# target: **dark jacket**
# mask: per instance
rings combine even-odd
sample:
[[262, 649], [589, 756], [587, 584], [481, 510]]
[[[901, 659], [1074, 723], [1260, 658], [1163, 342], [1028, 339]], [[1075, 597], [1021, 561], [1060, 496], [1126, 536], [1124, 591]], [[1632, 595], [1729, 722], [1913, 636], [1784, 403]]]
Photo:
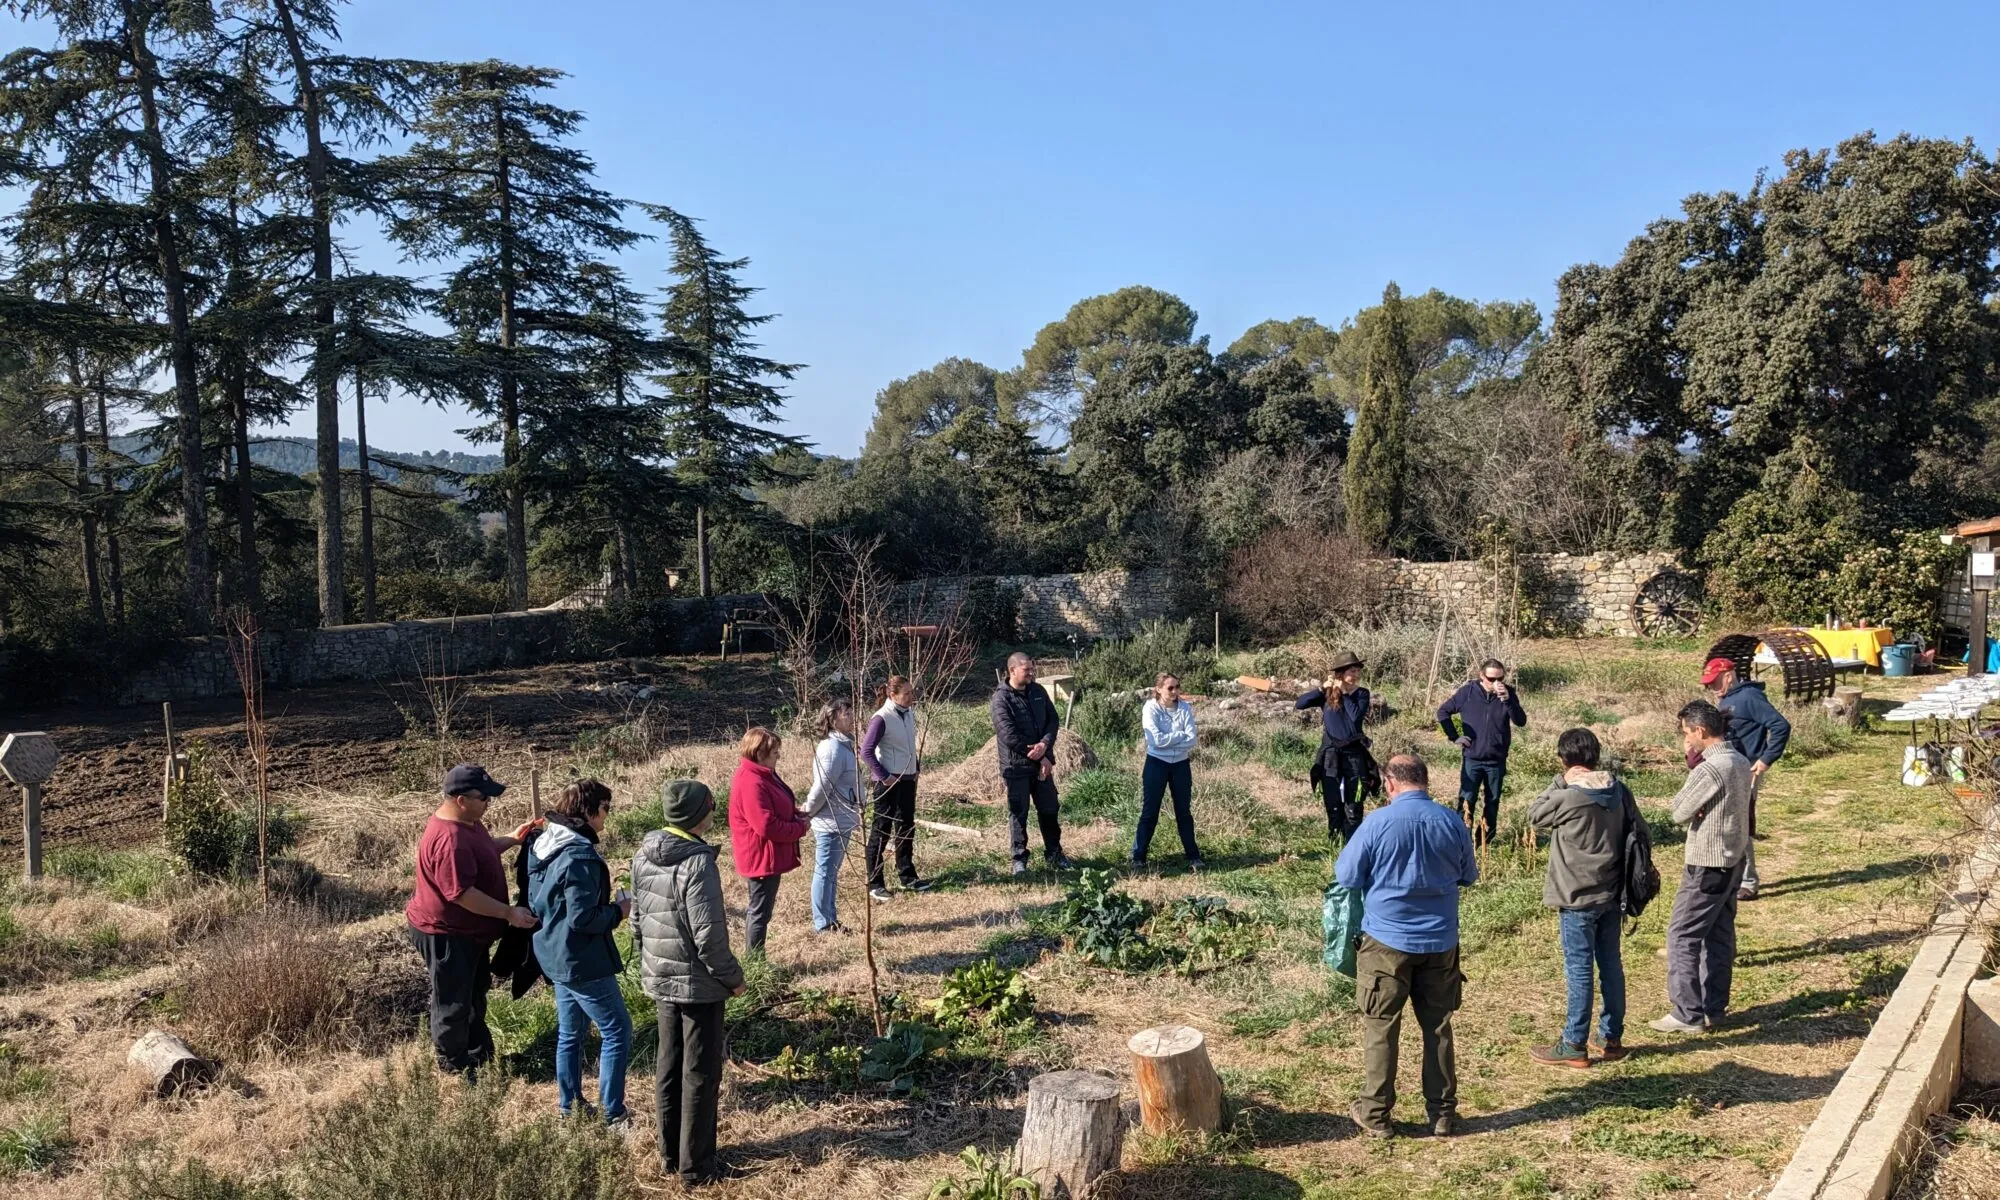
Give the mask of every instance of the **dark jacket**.
[[743, 970], [730, 948], [716, 848], [702, 841], [685, 839], [661, 829], [649, 833], [633, 863], [633, 944], [640, 961], [643, 989], [657, 1001], [679, 1004], [704, 1004], [725, 1000], [744, 980]]
[[1623, 903], [1625, 817], [1632, 799], [1626, 786], [1606, 771], [1596, 771], [1579, 777], [1573, 784], [1559, 778], [1533, 801], [1527, 816], [1536, 829], [1550, 834], [1550, 854], [1543, 897], [1546, 906], [1559, 909], [1590, 909]]
[[1329, 703], [1329, 693], [1322, 689], [1314, 689], [1298, 697], [1295, 703], [1295, 710], [1323, 707], [1323, 731], [1322, 750], [1343, 750], [1351, 752], [1365, 750], [1370, 744], [1362, 729], [1370, 709], [1371, 699], [1367, 688], [1358, 688], [1352, 693], [1342, 697], [1335, 694], [1334, 702]]
[[612, 934], [624, 917], [618, 905], [612, 901], [609, 870], [591, 838], [552, 820], [528, 848], [529, 908], [542, 922], [532, 935], [534, 956], [542, 971], [554, 984], [583, 984], [618, 974], [622, 965]]
[[1467, 760], [1489, 763], [1505, 762], [1510, 749], [1512, 728], [1528, 726], [1516, 689], [1509, 688], [1505, 701], [1496, 698], [1476, 680], [1465, 682], [1437, 711], [1437, 719], [1446, 738], [1455, 742], [1462, 736], [1470, 738], [1472, 744], [1463, 752]]
[[[1018, 690], [1003, 682], [995, 691], [990, 704], [990, 715], [996, 739], [1000, 772], [1003, 777], [1016, 777], [1038, 773], [1042, 762], [1048, 762], [1053, 754], [1059, 723], [1055, 708], [1047, 693], [1038, 682]], [[1040, 761], [1027, 758], [1028, 749], [1036, 743], [1044, 745], [1045, 753]]]
[[1761, 682], [1739, 681], [1717, 701], [1717, 706], [1728, 718], [1725, 738], [1745, 760], [1753, 762], [1762, 761], [1767, 767], [1776, 763], [1783, 754], [1791, 735], [1791, 724], [1769, 701]]

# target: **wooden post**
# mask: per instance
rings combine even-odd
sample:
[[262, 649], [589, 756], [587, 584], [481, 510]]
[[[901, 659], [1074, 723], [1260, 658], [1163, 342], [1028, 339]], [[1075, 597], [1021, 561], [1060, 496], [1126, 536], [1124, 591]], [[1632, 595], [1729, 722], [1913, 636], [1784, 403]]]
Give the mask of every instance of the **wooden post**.
[[[1982, 577], [1969, 575], [1970, 593], [1969, 641], [1967, 675], [1986, 674], [1988, 647], [1989, 590], [1981, 585]], [[1974, 553], [1984, 554], [1992, 552], [1992, 536], [1982, 535], [1972, 539], [1971, 548]], [[1989, 584], [1992, 577], [1983, 577]]]
[[147, 1076], [157, 1097], [166, 1098], [186, 1088], [205, 1085], [213, 1081], [219, 1072], [218, 1064], [197, 1055], [179, 1036], [160, 1030], [151, 1030], [139, 1039], [128, 1052], [128, 1063], [141, 1069]]
[[22, 789], [25, 863], [25, 876], [31, 880], [40, 879], [42, 871], [41, 785], [51, 776], [60, 756], [53, 739], [41, 731], [9, 734], [0, 744], [0, 773]]
[[1118, 1101], [1119, 1085], [1111, 1078], [1088, 1071], [1071, 1070], [1038, 1076], [1030, 1082], [1021, 1138], [1016, 1149], [1015, 1170], [1039, 1183], [1043, 1200], [1082, 1200], [1100, 1177], [1119, 1168], [1126, 1122]]
[[1218, 609], [1214, 615], [1214, 652], [1219, 661], [1221, 653], [1220, 646], [1220, 614]]
[[1222, 1128], [1224, 1111], [1222, 1086], [1206, 1052], [1204, 1035], [1191, 1027], [1170, 1025], [1142, 1031], [1129, 1040], [1143, 1126], [1149, 1133], [1162, 1134], [1172, 1131], [1212, 1131]]

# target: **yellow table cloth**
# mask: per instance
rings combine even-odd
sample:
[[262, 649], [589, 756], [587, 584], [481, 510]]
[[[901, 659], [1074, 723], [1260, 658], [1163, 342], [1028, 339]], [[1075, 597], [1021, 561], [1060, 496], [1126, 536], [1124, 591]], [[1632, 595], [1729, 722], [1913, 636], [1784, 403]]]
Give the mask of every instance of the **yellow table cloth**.
[[1874, 668], [1881, 668], [1881, 649], [1895, 643], [1893, 631], [1885, 627], [1831, 630], [1820, 628], [1809, 628], [1804, 631], [1823, 647], [1831, 658], [1859, 660]]

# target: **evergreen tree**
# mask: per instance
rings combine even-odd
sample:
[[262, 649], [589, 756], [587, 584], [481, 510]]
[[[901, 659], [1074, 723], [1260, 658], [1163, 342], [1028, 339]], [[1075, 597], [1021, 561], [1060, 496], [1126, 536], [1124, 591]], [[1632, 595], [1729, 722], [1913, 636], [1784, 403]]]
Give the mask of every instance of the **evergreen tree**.
[[581, 114], [554, 106], [539, 96], [564, 76], [557, 71], [490, 61], [435, 67], [426, 113], [415, 125], [417, 140], [406, 153], [378, 164], [395, 197], [391, 234], [412, 253], [423, 259], [459, 258], [442, 291], [440, 310], [487, 376], [474, 398], [474, 410], [490, 418], [479, 437], [502, 442], [504, 468], [480, 484], [498, 495], [506, 522], [506, 600], [515, 609], [528, 605], [527, 495], [531, 485], [524, 433], [539, 414], [568, 402], [563, 359], [541, 334], [555, 315], [576, 311], [579, 269], [595, 251], [623, 249], [639, 236], [620, 225], [621, 204], [594, 184], [589, 157], [565, 143], [581, 124]]
[[692, 491], [696, 507], [697, 579], [701, 596], [712, 594], [709, 523], [715, 513], [742, 509], [751, 486], [773, 479], [770, 456], [803, 443], [770, 427], [783, 403], [782, 391], [766, 380], [790, 380], [801, 367], [758, 356], [751, 333], [773, 316], [746, 314], [743, 305], [757, 291], [737, 279], [748, 259], [723, 260], [705, 241], [694, 220], [665, 207], [647, 206], [649, 215], [668, 226], [673, 249], [673, 282], [661, 311], [665, 333], [676, 344], [676, 367], [660, 380], [667, 389], [668, 447], [676, 458], [678, 480]]
[[1393, 281], [1385, 288], [1379, 317], [1370, 335], [1364, 369], [1362, 389], [1343, 479], [1349, 533], [1372, 547], [1388, 548], [1401, 528], [1404, 487], [1405, 433], [1414, 371], [1410, 359], [1403, 299], [1399, 288]]

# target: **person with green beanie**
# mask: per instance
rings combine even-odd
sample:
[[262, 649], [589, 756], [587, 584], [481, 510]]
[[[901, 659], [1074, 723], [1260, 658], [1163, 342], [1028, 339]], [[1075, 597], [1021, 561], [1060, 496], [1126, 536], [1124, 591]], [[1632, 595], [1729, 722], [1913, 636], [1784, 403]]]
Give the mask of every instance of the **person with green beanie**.
[[726, 1000], [744, 992], [744, 971], [730, 948], [716, 848], [702, 839], [713, 823], [715, 802], [710, 788], [695, 779], [675, 779], [662, 785], [663, 828], [648, 834], [633, 862], [632, 945], [640, 960], [643, 989], [657, 1002], [659, 1041], [656, 1079], [659, 1147], [664, 1171], [692, 1185], [714, 1181], [725, 1174], [716, 1153]]

